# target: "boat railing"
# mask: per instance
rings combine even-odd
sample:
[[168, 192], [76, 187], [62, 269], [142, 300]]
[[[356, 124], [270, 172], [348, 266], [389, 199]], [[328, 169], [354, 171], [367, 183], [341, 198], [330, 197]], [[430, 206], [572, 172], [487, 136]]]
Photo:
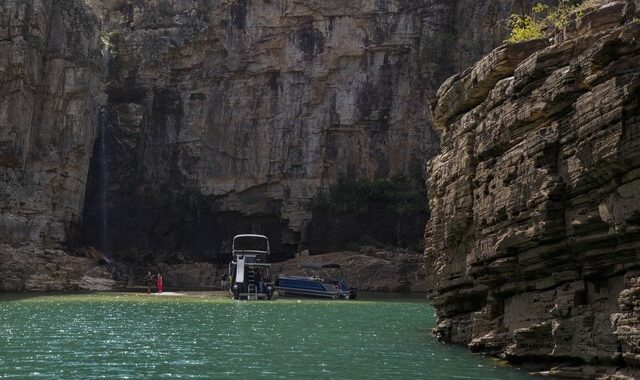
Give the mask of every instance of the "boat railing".
[[318, 273], [314, 272], [310, 272], [306, 270], [308, 269], [303, 269], [304, 276], [306, 276], [306, 277], [318, 280], [322, 280], [322, 277], [319, 276]]

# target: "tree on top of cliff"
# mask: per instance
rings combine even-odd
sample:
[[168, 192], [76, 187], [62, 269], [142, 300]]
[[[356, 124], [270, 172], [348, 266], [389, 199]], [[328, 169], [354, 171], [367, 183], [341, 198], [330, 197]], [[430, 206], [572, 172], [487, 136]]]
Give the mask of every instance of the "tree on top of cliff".
[[512, 14], [508, 20], [508, 26], [511, 32], [505, 42], [512, 43], [544, 38], [548, 36], [548, 31], [567, 26], [570, 21], [581, 16], [587, 11], [598, 7], [606, 3], [608, 0], [586, 0], [582, 1], [570, 0], [561, 0], [557, 6], [551, 6], [539, 3], [533, 6], [531, 13], [522, 15]]

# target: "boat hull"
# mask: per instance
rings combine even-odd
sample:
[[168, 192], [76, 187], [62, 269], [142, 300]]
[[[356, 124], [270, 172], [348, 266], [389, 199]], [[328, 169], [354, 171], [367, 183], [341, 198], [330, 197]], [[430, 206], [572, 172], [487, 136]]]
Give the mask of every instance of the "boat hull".
[[351, 298], [351, 291], [337, 288], [332, 284], [324, 284], [321, 280], [317, 279], [301, 277], [278, 277], [274, 287], [280, 296], [298, 296], [318, 298], [341, 299], [347, 299]]
[[326, 292], [302, 290], [293, 288], [275, 287], [278, 292], [279, 296], [300, 296], [316, 298], [322, 298], [333, 299], [344, 298], [348, 299], [349, 298], [348, 294], [342, 294], [331, 292]]

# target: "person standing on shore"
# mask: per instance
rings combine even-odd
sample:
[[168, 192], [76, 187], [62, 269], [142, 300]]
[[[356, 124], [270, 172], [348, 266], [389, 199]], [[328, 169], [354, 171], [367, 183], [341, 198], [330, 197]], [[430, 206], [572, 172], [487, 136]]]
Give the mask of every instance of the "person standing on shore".
[[163, 291], [163, 279], [161, 273], [158, 273], [157, 276], [157, 285], [158, 293], [162, 293]]
[[154, 276], [152, 275], [150, 271], [149, 271], [146, 276], [145, 279], [147, 287], [147, 294], [150, 294], [152, 285], [153, 285], [154, 280]]
[[221, 289], [223, 290], [227, 288], [228, 286], [228, 277], [227, 273], [223, 273], [221, 279]]

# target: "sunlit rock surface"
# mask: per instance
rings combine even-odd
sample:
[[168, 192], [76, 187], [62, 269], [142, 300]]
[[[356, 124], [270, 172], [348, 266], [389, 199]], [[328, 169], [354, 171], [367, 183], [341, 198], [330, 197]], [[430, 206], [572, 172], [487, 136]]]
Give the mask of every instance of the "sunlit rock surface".
[[555, 37], [555, 44], [545, 48], [546, 42], [536, 41], [498, 48], [466, 72], [450, 78], [440, 89], [434, 104], [435, 125], [442, 131], [442, 152], [428, 164], [428, 181], [431, 215], [426, 231], [427, 278], [440, 321], [435, 334], [442, 340], [466, 344], [473, 350], [499, 355], [515, 362], [531, 361], [553, 368], [551, 373], [576, 377], [621, 376], [638, 377], [640, 324], [640, 70], [640, 24], [631, 21], [635, 11], [632, 2], [615, 2], [588, 14]]

